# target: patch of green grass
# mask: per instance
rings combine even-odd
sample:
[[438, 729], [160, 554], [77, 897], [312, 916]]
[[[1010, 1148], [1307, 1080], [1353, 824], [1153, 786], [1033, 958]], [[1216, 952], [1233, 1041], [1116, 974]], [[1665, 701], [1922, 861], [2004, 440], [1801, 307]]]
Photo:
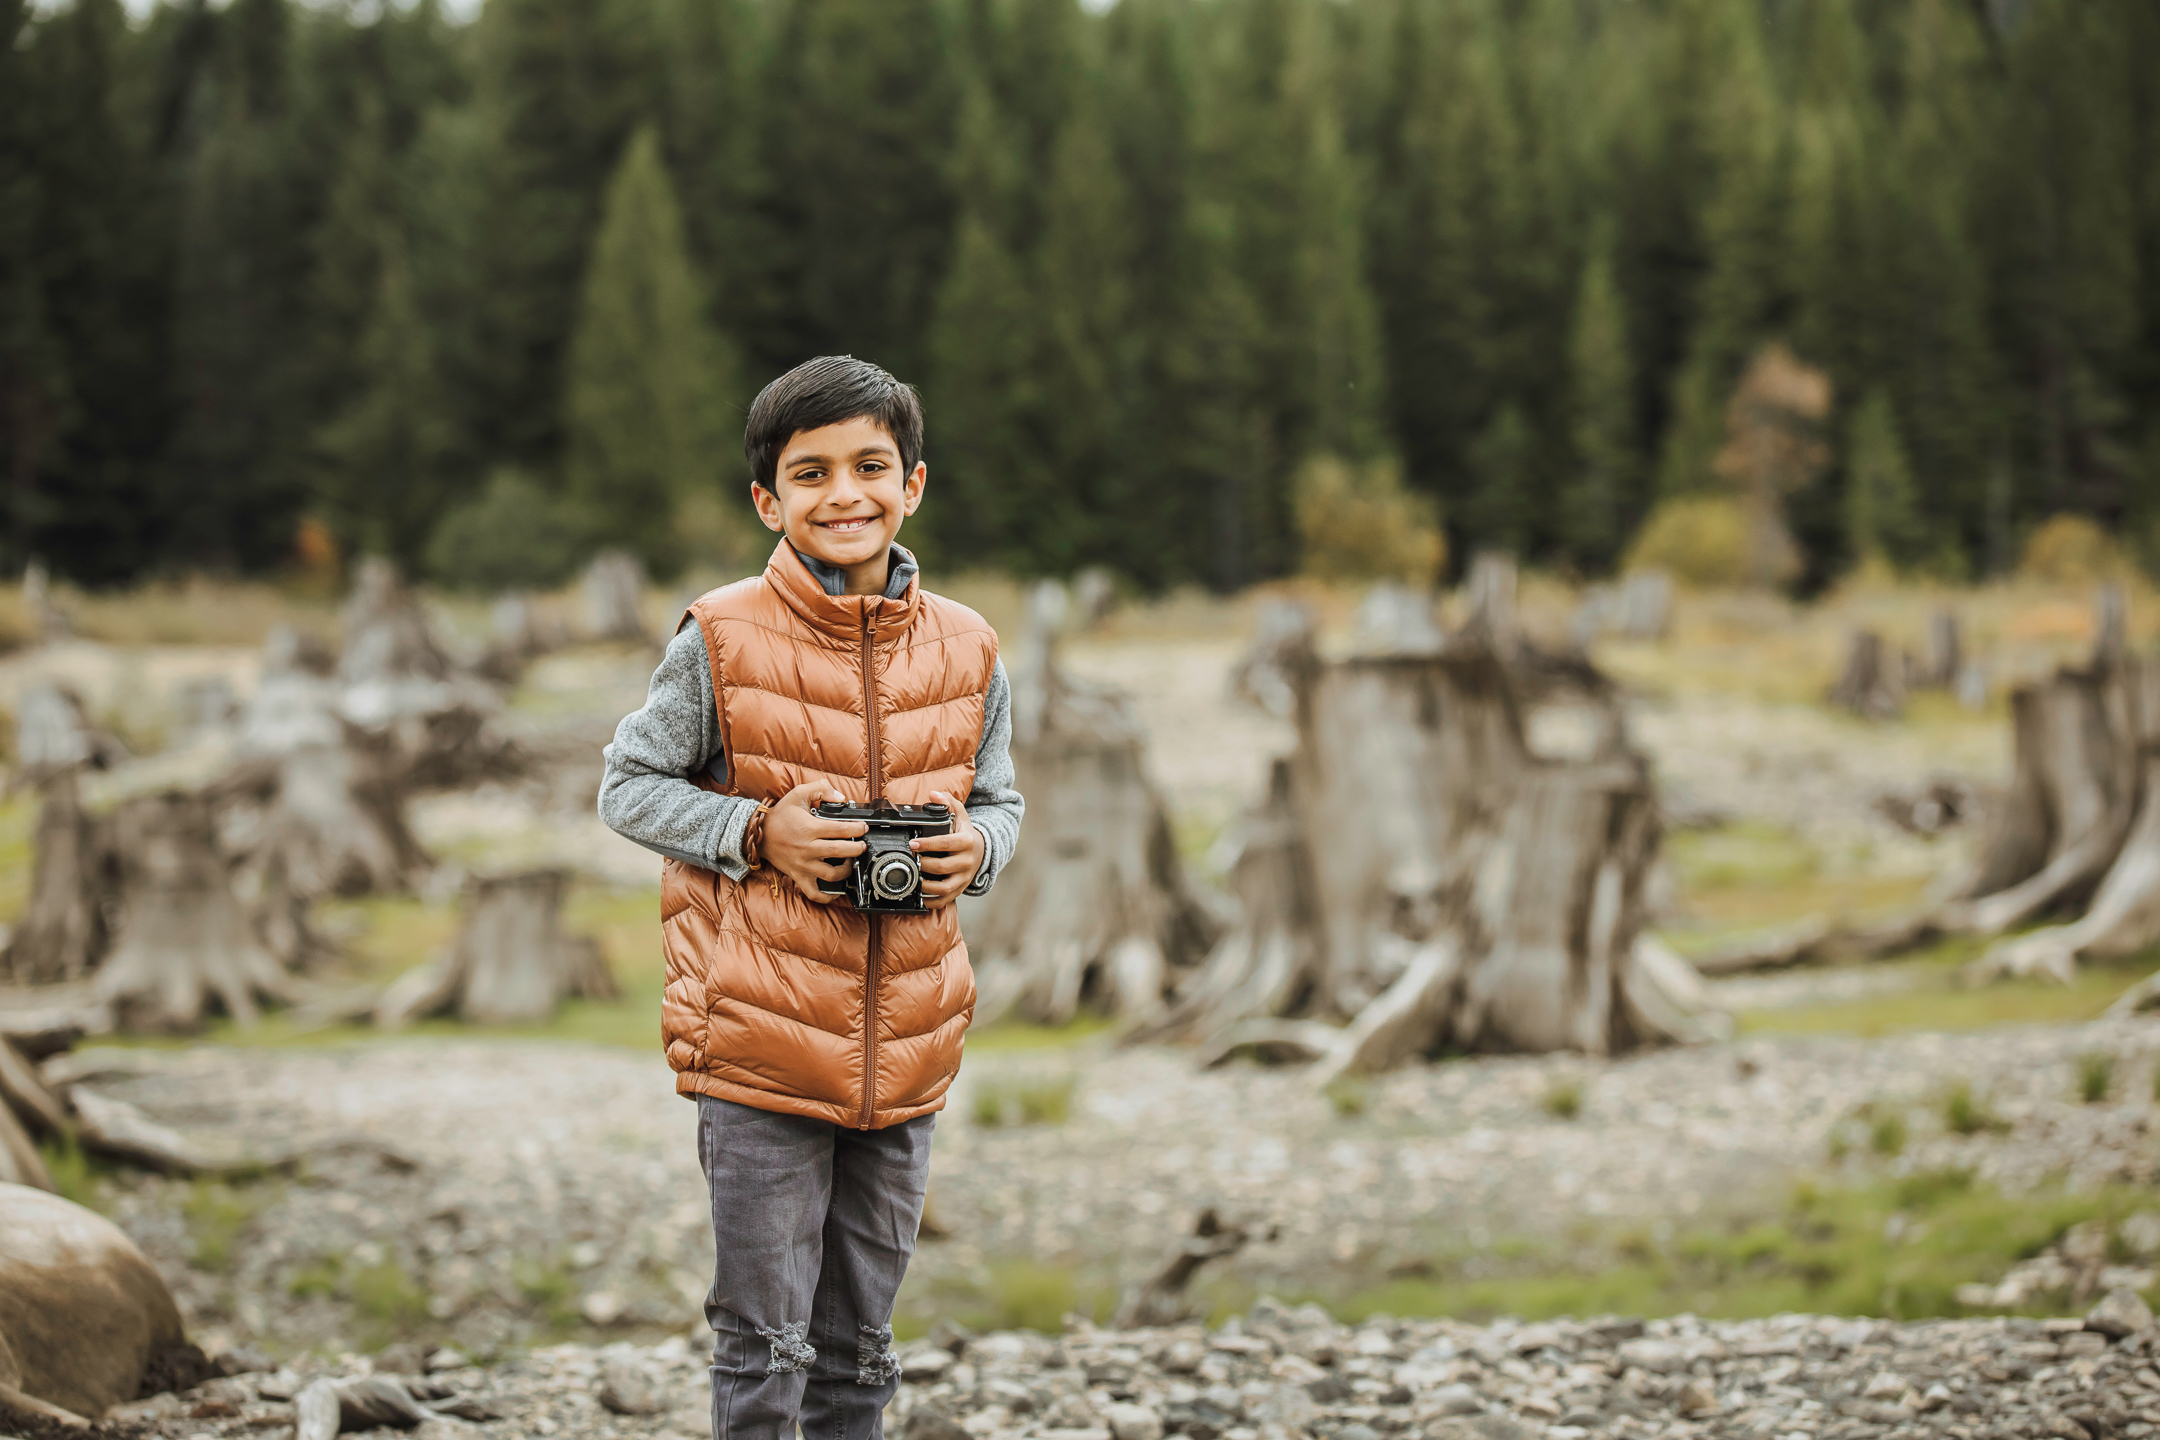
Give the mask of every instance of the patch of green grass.
[[1682, 887], [1689, 892], [1739, 887], [1784, 888], [1813, 878], [1820, 872], [1822, 857], [1813, 843], [1789, 829], [1760, 822], [1739, 822], [1715, 827], [1682, 831], [1671, 836], [1666, 849]]
[[13, 925], [19, 922], [27, 909], [34, 864], [34, 835], [38, 819], [38, 805], [34, 793], [26, 790], [0, 802], [0, 923]]
[[1014, 1259], [989, 1265], [985, 1281], [973, 1283], [953, 1277], [923, 1282], [920, 1289], [905, 1287], [893, 1322], [896, 1336], [905, 1339], [925, 1333], [938, 1319], [949, 1319], [977, 1333], [1000, 1329], [1024, 1329], [1052, 1335], [1061, 1334], [1066, 1314], [1079, 1314], [1098, 1321], [1108, 1320], [1116, 1295], [1107, 1285], [1090, 1284], [1076, 1267]]
[[1099, 1015], [1082, 1014], [1061, 1025], [1040, 1025], [1017, 1021], [1000, 1021], [990, 1025], [970, 1029], [965, 1036], [965, 1048], [972, 1053], [1004, 1053], [1062, 1049], [1108, 1037], [1115, 1028], [1115, 1021]]
[[57, 1140], [39, 1141], [37, 1149], [58, 1194], [65, 1199], [93, 1210], [99, 1210], [100, 1182], [116, 1168], [87, 1155], [73, 1135], [66, 1135]]
[[344, 1279], [344, 1257], [336, 1255], [324, 1255], [293, 1270], [286, 1283], [287, 1292], [295, 1298], [330, 1298], [340, 1294]]
[[2084, 1104], [2104, 1103], [2113, 1089], [2116, 1062], [2114, 1056], [2101, 1052], [2092, 1052], [2079, 1057], [2077, 1064], [2077, 1095]]
[[1555, 1077], [1540, 1098], [1540, 1107], [1549, 1115], [1560, 1120], [1573, 1120], [1580, 1115], [1584, 1102], [1584, 1086], [1579, 1079], [1572, 1077]]
[[[1637, 1226], [1617, 1232], [1602, 1243], [1564, 1253], [1540, 1245], [1509, 1258], [1494, 1248], [1442, 1258], [1422, 1274], [1340, 1294], [1315, 1294], [1350, 1323], [1376, 1313], [1484, 1318], [1507, 1314], [1530, 1318], [1607, 1313], [1659, 1315], [1689, 1311], [1719, 1318], [1803, 1312], [1915, 1319], [1966, 1313], [1954, 1300], [1959, 1284], [1997, 1281], [2011, 1266], [2055, 1243], [2071, 1225], [2096, 1219], [2111, 1224], [2151, 1203], [2149, 1194], [2131, 1187], [2006, 1195], [1960, 1171], [1932, 1171], [1851, 1188], [1800, 1184], [1781, 1205], [1729, 1215], [1665, 1237]], [[2031, 1314], [2058, 1313], [2071, 1302], [2068, 1295], [2038, 1298]]]
[[1373, 1087], [1369, 1077], [1353, 1074], [1343, 1074], [1332, 1079], [1324, 1088], [1323, 1092], [1335, 1114], [1342, 1119], [1354, 1119], [1365, 1114], [1370, 1110], [1373, 1098]]
[[1907, 1126], [1903, 1115], [1895, 1110], [1883, 1109], [1871, 1119], [1869, 1131], [1870, 1146], [1877, 1154], [1888, 1157], [1901, 1153], [1907, 1140]]
[[2012, 1127], [1994, 1112], [1983, 1097], [1976, 1096], [1970, 1083], [1960, 1079], [1945, 1092], [1942, 1104], [1945, 1127], [1952, 1133], [1965, 1136], [1983, 1133], [2005, 1133]]
[[199, 1179], [192, 1182], [180, 1205], [191, 1239], [190, 1265], [206, 1272], [221, 1272], [230, 1266], [235, 1244], [269, 1197], [218, 1181]]
[[348, 1290], [371, 1348], [378, 1348], [425, 1325], [429, 1318], [429, 1293], [394, 1257], [350, 1272]]
[[2084, 962], [2068, 985], [2040, 978], [2005, 979], [1971, 987], [1961, 983], [1960, 967], [1977, 952], [1971, 941], [1949, 942], [1893, 966], [1911, 980], [1910, 987], [1815, 1005], [1743, 1012], [1736, 1018], [1739, 1033], [1851, 1034], [1869, 1038], [1898, 1033], [1972, 1031], [2000, 1025], [2064, 1023], [2095, 1019], [2126, 989], [2160, 967], [2160, 947], [2122, 960]]
[[1077, 1083], [1074, 1076], [1032, 1077], [1007, 1082], [988, 1076], [976, 1084], [970, 1095], [970, 1118], [978, 1127], [993, 1128], [1044, 1124], [1061, 1125], [1069, 1119]]
[[581, 1318], [576, 1303], [576, 1283], [567, 1264], [561, 1258], [519, 1257], [512, 1263], [512, 1278], [527, 1302], [544, 1315], [549, 1325], [558, 1331], [566, 1331], [575, 1327]]

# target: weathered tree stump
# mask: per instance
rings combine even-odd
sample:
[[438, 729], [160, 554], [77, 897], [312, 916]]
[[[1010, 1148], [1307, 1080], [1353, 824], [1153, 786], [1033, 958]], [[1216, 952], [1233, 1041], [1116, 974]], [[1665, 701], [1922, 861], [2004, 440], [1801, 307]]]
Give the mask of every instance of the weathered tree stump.
[[1031, 602], [1030, 632], [1012, 666], [1015, 767], [1028, 802], [1027, 837], [987, 898], [963, 901], [962, 920], [976, 964], [979, 1023], [1010, 1013], [1041, 1023], [1063, 1023], [1084, 1007], [1139, 1024], [1157, 1019], [1178, 979], [1203, 957], [1216, 935], [1218, 923], [1189, 884], [1177, 852], [1166, 808], [1146, 772], [1143, 737], [1121, 694], [1071, 678], [1057, 663], [1056, 648], [1066, 617], [1063, 589], [1049, 581]]
[[374, 1009], [377, 1023], [390, 1029], [429, 1015], [451, 1013], [472, 1023], [532, 1023], [546, 1020], [564, 998], [613, 999], [619, 992], [596, 942], [563, 928], [561, 910], [571, 876], [563, 869], [542, 869], [476, 880], [468, 887], [463, 924], [449, 954], [405, 973], [386, 990]]
[[43, 984], [73, 979], [85, 973], [104, 952], [105, 916], [95, 899], [106, 887], [100, 873], [106, 858], [98, 825], [82, 806], [79, 778], [84, 771], [118, 762], [126, 754], [117, 741], [90, 724], [79, 697], [61, 686], [39, 685], [26, 690], [17, 706], [17, 782], [36, 785], [40, 801], [29, 906], [0, 957], [0, 973], [16, 984]]
[[491, 687], [461, 669], [438, 643], [425, 611], [386, 560], [371, 558], [363, 563], [354, 590], [341, 615], [345, 643], [335, 672], [337, 714], [365, 734], [384, 742], [398, 771], [392, 778], [403, 789], [455, 789], [507, 767], [504, 748], [489, 724], [500, 702]]
[[1930, 617], [1925, 650], [1913, 673], [1912, 684], [1915, 689], [1950, 690], [1956, 687], [1964, 670], [1965, 659], [1960, 622], [1957, 613], [1944, 607], [1933, 612]]
[[[1121, 1298], [1112, 1323], [1118, 1329], [1173, 1326], [1192, 1318], [1193, 1306], [1188, 1290], [1203, 1267], [1234, 1255], [1256, 1236], [1251, 1225], [1224, 1221], [1212, 1207], [1200, 1212], [1192, 1235], [1180, 1243], [1164, 1265], [1144, 1282], [1130, 1288]], [[1273, 1238], [1271, 1233], [1257, 1238]]]
[[581, 585], [588, 639], [603, 641], [628, 641], [649, 645], [652, 637], [640, 610], [646, 575], [638, 560], [626, 552], [611, 550], [596, 554], [586, 568]]
[[1851, 636], [1845, 668], [1829, 695], [1829, 704], [1867, 719], [1890, 720], [1902, 715], [1905, 690], [1899, 657], [1887, 648], [1877, 632], [1857, 629]]
[[198, 1027], [212, 1002], [242, 1025], [256, 1020], [258, 998], [281, 1002], [292, 998], [293, 987], [285, 968], [261, 941], [236, 890], [208, 795], [175, 792], [138, 797], [122, 802], [111, 818], [112, 843], [119, 877], [119, 915], [112, 950], [92, 980], [92, 995], [120, 1029], [186, 1032]]
[[1320, 659], [1308, 643], [1281, 646], [1277, 662], [1297, 697], [1298, 748], [1277, 770], [1267, 801], [1244, 822], [1234, 880], [1247, 909], [1156, 1031], [1237, 1047], [1284, 1017], [1346, 1023], [1320, 1073], [1383, 1069], [1441, 1048], [1608, 1051], [1697, 1034], [1675, 992], [1685, 963], [1640, 953], [1644, 889], [1661, 833], [1647, 768], [1616, 722], [1603, 730], [1598, 755], [1580, 763], [1541, 760], [1526, 745], [1518, 686], [1500, 656], [1480, 641], [1459, 638], [1440, 654]]
[[342, 717], [332, 682], [297, 669], [267, 671], [243, 720], [239, 743], [242, 760], [221, 786], [241, 812], [227, 829], [251, 876], [267, 877], [301, 902], [331, 894], [391, 893], [407, 889], [426, 875], [431, 863], [411, 834], [404, 813], [406, 767], [387, 736], [369, 733]]

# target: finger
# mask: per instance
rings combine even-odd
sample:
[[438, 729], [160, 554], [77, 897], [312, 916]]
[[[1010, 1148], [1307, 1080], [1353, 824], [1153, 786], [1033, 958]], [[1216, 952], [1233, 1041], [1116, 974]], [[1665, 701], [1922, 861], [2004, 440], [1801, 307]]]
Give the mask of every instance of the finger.
[[969, 855], [926, 855], [920, 861], [920, 867], [925, 875], [951, 876], [970, 872], [974, 868]]
[[821, 839], [838, 839], [859, 838], [868, 832], [867, 822], [823, 819], [813, 816], [809, 824], [808, 833]]
[[862, 841], [843, 838], [812, 838], [803, 842], [798, 848], [809, 855], [822, 861], [853, 858], [863, 853], [866, 847]]
[[800, 876], [791, 876], [792, 881], [805, 899], [820, 905], [828, 905], [834, 902], [839, 896], [820, 890], [814, 880], [807, 881]]
[[972, 836], [965, 834], [946, 834], [921, 837], [910, 842], [911, 848], [919, 852], [926, 853], [952, 851], [966, 848], [973, 843]]

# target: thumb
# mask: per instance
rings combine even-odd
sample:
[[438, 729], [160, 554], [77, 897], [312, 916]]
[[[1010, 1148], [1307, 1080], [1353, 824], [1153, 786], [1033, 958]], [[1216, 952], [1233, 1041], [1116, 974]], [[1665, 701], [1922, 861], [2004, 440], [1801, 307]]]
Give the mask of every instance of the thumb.
[[799, 783], [781, 799], [781, 804], [811, 809], [823, 799], [833, 798], [829, 784], [821, 779]]

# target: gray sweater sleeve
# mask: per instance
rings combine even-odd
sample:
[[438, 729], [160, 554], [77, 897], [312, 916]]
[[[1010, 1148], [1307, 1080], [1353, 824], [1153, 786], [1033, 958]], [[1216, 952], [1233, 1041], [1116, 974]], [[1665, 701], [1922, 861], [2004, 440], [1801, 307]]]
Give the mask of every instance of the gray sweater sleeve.
[[[710, 671], [701, 631], [686, 625], [671, 641], [650, 683], [645, 705], [619, 722], [613, 742], [605, 748], [598, 812], [612, 830], [657, 853], [741, 879], [749, 872], [740, 851], [754, 801], [704, 790], [689, 779], [701, 772], [726, 780]], [[1016, 848], [1024, 808], [1010, 755], [1011, 709], [1009, 680], [999, 661], [986, 692], [983, 731], [978, 747], [974, 785], [966, 803], [969, 816], [985, 839], [985, 859], [967, 893], [984, 895]]]

